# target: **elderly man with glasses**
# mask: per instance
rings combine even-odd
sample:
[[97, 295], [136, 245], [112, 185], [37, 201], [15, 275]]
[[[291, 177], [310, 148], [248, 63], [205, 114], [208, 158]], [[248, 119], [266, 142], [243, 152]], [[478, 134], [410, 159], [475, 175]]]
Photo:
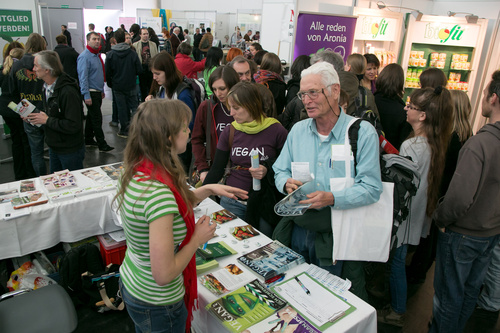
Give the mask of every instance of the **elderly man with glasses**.
[[[277, 189], [288, 195], [308, 179], [294, 179], [293, 174], [312, 174], [313, 190], [301, 204], [312, 204], [305, 214], [293, 219], [293, 226], [288, 225], [286, 229], [291, 230], [291, 234], [279, 231], [283, 225], [278, 225], [274, 234], [278, 239], [287, 243], [296, 251], [304, 256], [309, 263], [315, 264], [338, 276], [342, 276], [343, 266], [346, 271], [346, 262], [332, 262], [333, 237], [331, 227], [331, 208], [340, 210], [349, 209], [371, 204], [379, 200], [383, 188], [380, 175], [378, 135], [372, 125], [365, 121], [361, 123], [358, 135], [357, 162], [355, 169], [352, 157], [350, 161], [354, 176], [354, 186], [340, 189], [335, 182], [345, 177], [344, 145], [349, 122], [355, 118], [345, 114], [338, 105], [340, 90], [339, 77], [333, 66], [326, 62], [319, 62], [303, 71], [298, 95], [304, 105], [309, 118], [295, 124], [290, 133], [279, 157], [273, 167], [275, 174], [275, 182]], [[363, 299], [367, 298], [364, 281], [364, 273], [361, 265], [357, 265], [357, 274], [350, 277], [353, 292]], [[279, 224], [290, 221], [284, 218]], [[350, 271], [354, 266], [348, 266]]]

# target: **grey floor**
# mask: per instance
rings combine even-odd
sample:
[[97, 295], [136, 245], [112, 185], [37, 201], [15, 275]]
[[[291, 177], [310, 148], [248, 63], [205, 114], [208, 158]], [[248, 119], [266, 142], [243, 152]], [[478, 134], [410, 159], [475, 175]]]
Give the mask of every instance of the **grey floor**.
[[[410, 285], [408, 292], [409, 296], [406, 322], [406, 326], [402, 329], [379, 323], [378, 331], [391, 333], [400, 332], [423, 333], [428, 331], [428, 323], [432, 315], [432, 306], [434, 267], [428, 272], [426, 281], [420, 285]], [[134, 326], [126, 311], [119, 312], [111, 311], [103, 314], [99, 314], [87, 308], [77, 308], [79, 323], [76, 332], [134, 332]], [[127, 139], [121, 138], [116, 135], [118, 128], [109, 126], [112, 112], [110, 99], [105, 99], [102, 106], [103, 118], [103, 128], [108, 144], [116, 148], [112, 151], [107, 153], [99, 153], [98, 148], [86, 148], [86, 154], [84, 162], [84, 167], [90, 167], [123, 161], [123, 152]], [[497, 313], [492, 315], [476, 311], [470, 319], [465, 332], [472, 333], [478, 332], [483, 333], [500, 333], [500, 321]], [[0, 183], [4, 183], [14, 181], [14, 176], [12, 168], [12, 162], [3, 162], [2, 160], [11, 157], [10, 139], [0, 139]], [[377, 308], [384, 306], [384, 301], [379, 299], [371, 299], [370, 303]]]

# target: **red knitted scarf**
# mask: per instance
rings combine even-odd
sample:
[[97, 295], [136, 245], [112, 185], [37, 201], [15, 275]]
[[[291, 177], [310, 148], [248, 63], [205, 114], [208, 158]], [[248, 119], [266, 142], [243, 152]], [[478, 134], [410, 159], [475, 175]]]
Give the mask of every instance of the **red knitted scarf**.
[[103, 46], [99, 46], [99, 48], [97, 50], [93, 48], [88, 45], [86, 47], [91, 53], [96, 54], [97, 54], [101, 63], [103, 71], [104, 80], [106, 83], [105, 68], [104, 63], [101, 57], [100, 51], [102, 47]]
[[[157, 180], [169, 187], [172, 192], [173, 192], [179, 211], [185, 222], [187, 230], [185, 239], [182, 242], [179, 249], [188, 244], [194, 232], [195, 224], [194, 213], [192, 209], [188, 210], [188, 206], [178, 190], [175, 186], [171, 176], [167, 171], [154, 166], [152, 162], [144, 158], [137, 168], [135, 170], [143, 173], [148, 177], [138, 180], [141, 181], [152, 179]], [[197, 291], [196, 266], [195, 256], [193, 256], [183, 272], [185, 291], [184, 301], [188, 311], [188, 315], [186, 325], [186, 332], [190, 332], [193, 308], [196, 310], [195, 300], [197, 299], [198, 295]]]

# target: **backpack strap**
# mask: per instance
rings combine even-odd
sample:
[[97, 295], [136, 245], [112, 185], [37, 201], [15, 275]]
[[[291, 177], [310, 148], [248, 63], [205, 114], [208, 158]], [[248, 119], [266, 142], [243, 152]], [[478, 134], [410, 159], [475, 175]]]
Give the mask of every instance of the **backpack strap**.
[[364, 119], [357, 119], [350, 127], [348, 131], [349, 142], [350, 142], [352, 152], [353, 152], [354, 164], [354, 168], [356, 171], [357, 161], [357, 153], [358, 145], [357, 147], [358, 138], [359, 134], [360, 124], [363, 120]]
[[207, 107], [206, 128], [205, 132], [206, 136], [206, 144], [205, 148], [206, 152], [206, 160], [210, 163], [208, 163], [210, 167], [211, 157], [211, 153], [210, 149], [211, 145], [211, 134], [212, 120], [213, 108], [212, 99], [210, 98], [207, 103]]

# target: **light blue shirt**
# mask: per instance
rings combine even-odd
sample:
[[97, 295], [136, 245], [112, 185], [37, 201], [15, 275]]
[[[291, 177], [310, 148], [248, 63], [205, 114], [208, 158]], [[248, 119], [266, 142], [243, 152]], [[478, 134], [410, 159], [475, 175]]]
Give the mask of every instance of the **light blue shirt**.
[[104, 91], [104, 75], [103, 66], [100, 59], [99, 54], [93, 54], [87, 49], [78, 56], [77, 63], [77, 68], [80, 87], [81, 93], [84, 97], [84, 99], [90, 99], [90, 89], [93, 89], [102, 92]]
[[344, 145], [346, 129], [352, 117], [340, 111], [340, 116], [336, 124], [325, 140], [321, 142], [316, 126], [315, 120], [310, 118], [299, 122], [294, 125], [288, 136], [280, 155], [272, 167], [275, 173], [275, 182], [277, 189], [283, 192], [287, 179], [292, 178], [291, 169], [291, 162], [309, 162], [309, 171], [314, 174], [314, 191], [325, 191], [332, 192], [335, 198], [334, 209], [349, 209], [371, 204], [378, 201], [382, 191], [382, 187], [379, 157], [379, 140], [376, 131], [372, 125], [365, 121], [362, 122], [359, 130], [356, 173], [354, 173], [354, 162], [351, 160], [351, 174], [355, 175], [353, 186], [339, 191], [330, 191], [330, 178], [345, 177], [345, 166], [344, 161], [337, 161], [331, 162], [332, 152], [332, 145]]

